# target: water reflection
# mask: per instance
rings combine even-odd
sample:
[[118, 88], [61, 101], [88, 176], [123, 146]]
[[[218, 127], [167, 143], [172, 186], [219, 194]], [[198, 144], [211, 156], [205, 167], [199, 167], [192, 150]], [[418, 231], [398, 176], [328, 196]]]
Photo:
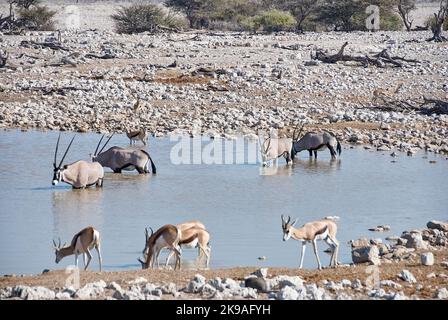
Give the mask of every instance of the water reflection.
[[89, 188], [82, 190], [73, 189], [65, 190], [56, 190], [52, 192], [51, 200], [52, 202], [53, 224], [53, 234], [65, 238], [69, 241], [74, 234], [86, 226], [91, 225], [100, 230], [101, 230], [103, 223], [103, 206], [103, 192], [102, 188]]
[[307, 171], [307, 173], [318, 174], [327, 174], [331, 173], [336, 170], [341, 170], [342, 160], [338, 159], [334, 160], [319, 160], [311, 158], [309, 159], [297, 159], [297, 157], [294, 161], [294, 166], [302, 169]]

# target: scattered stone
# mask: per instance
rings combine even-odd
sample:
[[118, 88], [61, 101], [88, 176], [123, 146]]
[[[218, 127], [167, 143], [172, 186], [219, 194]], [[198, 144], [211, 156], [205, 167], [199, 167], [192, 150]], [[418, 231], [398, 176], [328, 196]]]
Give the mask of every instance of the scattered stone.
[[257, 270], [254, 272], [250, 274], [253, 275], [257, 277], [264, 278], [266, 278], [268, 274], [268, 268], [261, 268]]
[[352, 250], [352, 257], [353, 263], [357, 264], [362, 263], [369, 263], [375, 265], [380, 265], [381, 263], [379, 255], [379, 250], [377, 246], [373, 245], [374, 246], [369, 246], [354, 248]]
[[104, 290], [107, 286], [107, 285], [103, 280], [99, 280], [99, 281], [91, 283], [86, 284], [85, 286], [80, 289], [75, 293], [75, 297], [82, 300], [95, 298], [103, 294]]
[[421, 263], [426, 266], [430, 266], [434, 265], [434, 256], [432, 252], [428, 252], [426, 253], [422, 253], [420, 257], [421, 259]]
[[267, 290], [267, 284], [265, 279], [264, 278], [254, 277], [250, 277], [245, 280], [245, 287], [256, 289], [261, 292], [266, 292]]
[[448, 232], [448, 222], [434, 221], [430, 221], [427, 223], [427, 227], [430, 229], [436, 229], [442, 231]]
[[440, 299], [448, 299], [448, 292], [447, 288], [440, 288], [442, 289], [438, 289], [435, 295], [435, 298]]
[[401, 271], [401, 273], [397, 276], [402, 280], [412, 284], [412, 283], [416, 283], [417, 281], [413, 274], [409, 271], [405, 269]]

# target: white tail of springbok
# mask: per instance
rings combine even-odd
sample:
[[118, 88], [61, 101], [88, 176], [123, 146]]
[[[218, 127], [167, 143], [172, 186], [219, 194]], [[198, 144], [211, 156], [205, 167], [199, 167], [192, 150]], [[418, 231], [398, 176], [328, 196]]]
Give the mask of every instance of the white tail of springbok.
[[338, 263], [338, 258], [339, 243], [336, 238], [337, 226], [334, 219], [324, 219], [307, 223], [299, 228], [294, 228], [297, 219], [290, 223], [291, 219], [289, 215], [286, 221], [282, 215], [282, 219], [283, 241], [286, 241], [291, 238], [302, 242], [302, 248], [299, 268], [303, 268], [303, 261], [307, 242], [312, 242], [314, 253], [316, 257], [318, 265], [318, 269], [322, 269], [321, 263], [318, 255], [317, 246], [317, 240], [324, 240], [329, 246], [331, 251], [330, 266], [336, 266]]
[[[85, 228], [76, 234], [73, 238], [69, 246], [61, 246], [60, 238], [58, 244], [53, 240], [56, 258], [55, 262], [58, 263], [65, 257], [71, 255], [75, 255], [75, 264], [78, 268], [78, 256], [83, 253], [84, 269], [85, 271], [87, 269], [92, 258], [92, 255], [90, 251], [94, 247], [96, 250], [98, 255], [100, 272], [102, 271], [102, 260], [100, 246], [100, 236], [99, 231], [90, 226]], [[87, 256], [87, 262], [85, 261]]]

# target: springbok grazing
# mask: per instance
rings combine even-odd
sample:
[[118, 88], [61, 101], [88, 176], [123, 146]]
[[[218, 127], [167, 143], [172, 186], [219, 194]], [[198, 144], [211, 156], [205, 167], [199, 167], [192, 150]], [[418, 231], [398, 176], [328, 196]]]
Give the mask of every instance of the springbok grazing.
[[339, 264], [338, 259], [339, 243], [336, 238], [337, 226], [334, 221], [335, 219], [326, 218], [322, 220], [310, 222], [305, 224], [299, 228], [294, 228], [297, 219], [290, 223], [291, 219], [288, 215], [288, 220], [285, 220], [282, 214], [282, 219], [283, 241], [287, 241], [291, 237], [294, 239], [302, 242], [302, 248], [299, 268], [301, 269], [303, 265], [304, 256], [307, 242], [312, 242], [314, 253], [316, 257], [318, 265], [318, 270], [322, 269], [317, 250], [317, 240], [324, 240], [330, 247], [331, 253], [330, 266], [335, 266]]
[[[122, 170], [131, 171], [135, 169], [141, 174], [151, 173], [156, 174], [156, 167], [149, 153], [141, 149], [127, 148], [123, 148], [116, 146], [110, 148], [102, 153], [102, 151], [110, 140], [112, 136], [108, 139], [97, 154], [97, 151], [104, 137], [103, 134], [98, 144], [92, 159], [93, 162], [98, 162], [101, 166], [110, 168], [116, 173], [121, 173]], [[149, 169], [149, 163], [151, 166], [151, 172]]]
[[58, 165], [56, 165], [58, 149], [60, 138], [60, 133], [59, 135], [55, 150], [53, 168], [54, 166], [54, 171], [52, 185], [56, 185], [60, 182], [64, 182], [71, 185], [73, 188], [78, 189], [85, 188], [94, 185], [101, 188], [103, 184], [104, 172], [103, 167], [98, 163], [93, 163], [82, 160], [66, 165], [62, 165], [63, 162], [71, 146], [75, 137], [74, 135], [61, 160]]
[[291, 153], [295, 156], [295, 154], [304, 150], [308, 150], [310, 158], [314, 152], [315, 159], [317, 159], [317, 151], [321, 151], [327, 148], [330, 150], [331, 155], [332, 159], [336, 159], [336, 150], [340, 156], [342, 150], [341, 145], [336, 136], [331, 133], [326, 131], [320, 132], [307, 132], [303, 137], [299, 139], [301, 133], [305, 125], [303, 125], [300, 130], [298, 135], [293, 137], [294, 141], [292, 145], [292, 149]]
[[161, 227], [154, 233], [151, 227], [151, 235], [148, 234], [148, 231], [145, 227], [145, 236], [146, 238], [145, 247], [142, 254], [146, 255], [143, 262], [139, 257], [138, 261], [142, 264], [142, 269], [154, 268], [155, 263], [157, 263], [157, 268], [159, 268], [159, 261], [158, 259], [160, 252], [163, 248], [167, 248], [174, 251], [176, 258], [175, 268], [181, 268], [181, 263], [180, 259], [181, 255], [181, 249], [179, 245], [181, 237], [181, 232], [176, 226], [168, 224]]
[[[209, 265], [211, 252], [211, 248], [209, 244], [210, 240], [210, 235], [201, 222], [197, 221], [190, 221], [176, 226], [181, 232], [181, 238], [178, 244], [183, 248], [198, 248], [198, 255], [197, 262], [201, 261], [202, 257], [206, 256], [206, 266], [208, 269]], [[166, 260], [166, 266], [168, 266], [170, 259], [175, 252], [171, 251], [168, 256]]]
[[268, 162], [272, 160], [276, 160], [283, 156], [288, 164], [292, 164], [293, 156], [291, 152], [292, 148], [293, 140], [290, 138], [273, 138], [270, 136], [262, 142], [259, 138], [260, 151], [262, 158], [262, 163], [264, 167], [268, 166]]
[[[59, 238], [59, 243], [57, 246], [55, 241], [53, 239], [53, 243], [55, 250], [56, 258], [55, 262], [59, 263], [63, 257], [75, 254], [75, 264], [78, 268], [78, 255], [83, 253], [84, 269], [85, 271], [87, 269], [92, 258], [92, 254], [90, 253], [90, 249], [95, 248], [98, 254], [100, 273], [102, 270], [102, 260], [100, 248], [100, 236], [99, 231], [90, 226], [85, 228], [76, 234], [73, 238], [69, 246], [61, 246], [61, 242]], [[86, 261], [86, 255], [87, 257], [87, 264]]]
[[125, 131], [127, 136], [130, 140], [130, 145], [135, 144], [136, 141], [140, 140], [146, 146], [148, 138], [148, 134], [145, 129], [142, 128], [138, 130]]

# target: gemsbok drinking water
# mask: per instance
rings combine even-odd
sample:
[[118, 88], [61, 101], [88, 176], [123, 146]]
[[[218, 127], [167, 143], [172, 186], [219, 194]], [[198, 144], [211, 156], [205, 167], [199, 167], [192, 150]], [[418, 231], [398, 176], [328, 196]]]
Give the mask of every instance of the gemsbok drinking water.
[[54, 171], [52, 185], [56, 185], [60, 182], [64, 182], [72, 186], [73, 188], [78, 189], [85, 188], [94, 185], [101, 188], [103, 184], [104, 172], [103, 167], [97, 162], [92, 163], [87, 161], [81, 160], [67, 165], [63, 165], [63, 162], [74, 140], [75, 136], [71, 140], [59, 164], [57, 166], [57, 155], [60, 138], [60, 134], [59, 134], [55, 150], [53, 168], [54, 166]]
[[154, 233], [151, 227], [151, 235], [149, 235], [148, 231], [149, 230], [145, 229], [145, 239], [146, 237], [145, 246], [143, 252], [144, 256], [146, 252], [146, 256], [144, 261], [139, 258], [138, 260], [141, 264], [143, 269], [153, 268], [157, 262], [157, 268], [159, 268], [159, 262], [158, 258], [161, 250], [165, 248], [173, 250], [176, 257], [175, 270], [176, 268], [180, 269], [181, 265], [180, 256], [181, 258], [181, 249], [179, 245], [181, 237], [181, 232], [176, 226], [168, 224], [161, 227]]
[[265, 168], [271, 160], [276, 160], [283, 156], [288, 164], [292, 164], [293, 158], [291, 153], [293, 140], [290, 138], [273, 138], [270, 136], [262, 142], [259, 140], [260, 151], [262, 158], [262, 164]]
[[[97, 151], [104, 137], [103, 134], [98, 144], [95, 152], [91, 160], [100, 164], [101, 166], [110, 168], [116, 173], [121, 173], [123, 170], [128, 171], [137, 170], [141, 174], [151, 173], [156, 174], [156, 167], [148, 152], [141, 149], [127, 148], [123, 148], [116, 146], [114, 146], [103, 152], [102, 151], [110, 140], [112, 136], [108, 139], [97, 154]], [[151, 165], [151, 170], [150, 172], [149, 165]]]
[[[176, 226], [181, 232], [181, 237], [179, 242], [180, 248], [198, 248], [198, 253], [197, 262], [199, 263], [205, 255], [206, 261], [206, 267], [209, 267], [211, 251], [210, 243], [210, 234], [205, 228], [204, 224], [198, 221], [192, 221], [176, 225]], [[172, 250], [167, 257], [166, 262], [167, 267], [171, 258], [175, 254]]]
[[326, 131], [320, 132], [307, 132], [304, 136], [299, 139], [301, 132], [303, 131], [304, 125], [303, 125], [300, 130], [298, 135], [293, 137], [294, 141], [292, 145], [292, 150], [293, 158], [298, 153], [307, 149], [311, 158], [314, 151], [314, 156], [317, 160], [317, 151], [321, 151], [327, 148], [330, 150], [331, 155], [332, 159], [336, 159], [336, 150], [340, 156], [342, 151], [341, 146], [336, 136], [331, 133]]
[[[78, 268], [78, 256], [83, 253], [84, 269], [86, 271], [92, 258], [92, 255], [90, 251], [94, 247], [96, 250], [98, 255], [100, 272], [102, 271], [102, 260], [100, 246], [100, 236], [99, 232], [91, 226], [85, 228], [76, 234], [73, 238], [70, 245], [68, 246], [65, 245], [61, 246], [61, 242], [59, 238], [58, 246], [53, 239], [53, 242], [56, 258], [55, 262], [58, 263], [66, 256], [75, 255], [75, 264]], [[87, 256], [87, 262], [85, 261]]]
[[335, 266], [339, 264], [338, 257], [339, 243], [336, 238], [337, 229], [337, 225], [333, 219], [327, 218], [320, 220], [307, 223], [299, 228], [295, 228], [294, 226], [297, 221], [297, 219], [290, 223], [291, 219], [288, 215], [288, 220], [284, 220], [283, 214], [281, 217], [282, 221], [283, 241], [287, 241], [289, 238], [293, 238], [294, 240], [301, 241], [302, 247], [299, 269], [303, 268], [303, 263], [305, 252], [307, 242], [311, 242], [313, 246], [313, 250], [317, 260], [319, 270], [322, 268], [317, 249], [317, 240], [324, 240], [329, 246], [331, 251], [330, 266]]

